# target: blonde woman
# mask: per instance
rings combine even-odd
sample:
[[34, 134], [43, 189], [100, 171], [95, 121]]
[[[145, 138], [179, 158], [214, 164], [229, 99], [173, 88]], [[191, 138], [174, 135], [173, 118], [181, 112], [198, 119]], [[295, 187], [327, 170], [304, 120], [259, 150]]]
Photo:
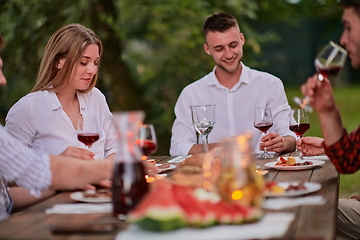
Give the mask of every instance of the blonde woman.
[[[101, 159], [109, 157], [116, 152], [116, 134], [112, 128], [112, 115], [107, 104], [105, 97], [95, 86], [97, 81], [100, 61], [103, 49], [102, 43], [98, 36], [91, 30], [79, 24], [69, 24], [59, 29], [52, 35], [45, 48], [34, 88], [31, 92], [19, 100], [9, 111], [7, 115], [5, 129], [24, 144], [36, 150], [42, 150], [49, 154], [62, 154], [82, 159]], [[96, 116], [100, 137], [93, 145], [90, 152], [84, 148], [84, 144], [77, 140], [77, 121], [82, 116]]]

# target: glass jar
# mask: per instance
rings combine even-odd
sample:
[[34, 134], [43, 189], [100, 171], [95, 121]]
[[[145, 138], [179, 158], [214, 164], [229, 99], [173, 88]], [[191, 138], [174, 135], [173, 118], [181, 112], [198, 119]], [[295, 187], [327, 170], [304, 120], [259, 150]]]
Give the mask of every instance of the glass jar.
[[[204, 161], [204, 165], [210, 162], [212, 173], [205, 176], [206, 180], [211, 174], [214, 187], [213, 190], [218, 192], [224, 201], [233, 202], [239, 202], [246, 205], [258, 208], [261, 207], [264, 187], [264, 182], [262, 176], [256, 172], [255, 164], [253, 164], [253, 157], [251, 151], [250, 139], [251, 135], [250, 134], [246, 134], [229, 138], [221, 142], [221, 147], [216, 149], [210, 154], [205, 157]], [[203, 174], [206, 174], [205, 169]]]
[[142, 124], [145, 114], [143, 111], [131, 111], [127, 112], [114, 113], [113, 116], [114, 124], [118, 133], [118, 138], [119, 144], [115, 162], [112, 184], [112, 190], [113, 212], [114, 216], [120, 219], [126, 219], [126, 215], [141, 199], [148, 190], [148, 183], [146, 182], [144, 165], [141, 159], [141, 151], [135, 143], [136, 137], [138, 133], [140, 125]]

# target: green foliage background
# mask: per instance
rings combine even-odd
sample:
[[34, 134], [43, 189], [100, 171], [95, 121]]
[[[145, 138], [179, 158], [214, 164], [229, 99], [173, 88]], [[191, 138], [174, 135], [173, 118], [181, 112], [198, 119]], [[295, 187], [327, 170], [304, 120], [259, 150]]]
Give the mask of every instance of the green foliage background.
[[269, 0], [156, 0], [0, 0], [0, 32], [8, 42], [1, 54], [5, 62], [4, 71], [8, 79], [8, 84], [1, 92], [0, 114], [2, 122], [8, 110], [18, 99], [29, 92], [34, 83], [40, 59], [44, 46], [53, 32], [64, 25], [75, 22], [80, 23], [94, 30], [103, 41], [105, 51], [102, 59], [98, 87], [106, 96], [112, 111], [142, 109], [147, 113], [146, 121], [154, 124], [156, 128], [160, 147], [157, 154], [168, 154], [171, 128], [174, 118], [173, 107], [182, 88], [211, 71], [213, 67], [212, 59], [204, 53], [201, 26], [206, 16], [214, 12], [221, 11], [228, 12], [236, 16], [246, 37], [244, 62], [251, 67], [261, 67], [265, 61], [261, 59], [263, 46], [280, 39], [277, 35], [269, 31], [258, 31], [252, 27], [254, 22], [265, 23], [272, 21], [296, 23], [297, 19], [308, 18], [335, 19], [339, 21], [338, 9], [333, 1], [319, 0], [303, 0], [296, 4], [290, 4], [284, 0], [273, 1]]

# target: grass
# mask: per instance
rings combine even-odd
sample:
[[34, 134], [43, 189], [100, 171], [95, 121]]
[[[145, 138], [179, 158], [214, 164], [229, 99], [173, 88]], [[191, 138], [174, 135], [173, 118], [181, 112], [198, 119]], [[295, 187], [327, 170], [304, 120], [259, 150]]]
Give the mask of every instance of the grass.
[[[338, 87], [334, 88], [334, 93], [338, 108], [341, 114], [343, 123], [348, 132], [358, 128], [360, 121], [360, 86], [356, 85], [352, 85], [350, 86], [342, 87]], [[355, 194], [360, 194], [359, 188], [360, 178], [360, 171], [353, 174], [343, 175], [340, 176], [339, 197], [342, 198], [348, 198]], [[310, 116], [311, 127], [305, 135], [308, 136], [317, 136], [321, 137], [322, 135], [318, 118], [316, 113], [311, 113]], [[298, 107], [292, 100], [294, 96], [301, 96], [299, 87], [296, 88], [292, 87], [287, 87], [286, 91], [289, 103], [294, 109]]]

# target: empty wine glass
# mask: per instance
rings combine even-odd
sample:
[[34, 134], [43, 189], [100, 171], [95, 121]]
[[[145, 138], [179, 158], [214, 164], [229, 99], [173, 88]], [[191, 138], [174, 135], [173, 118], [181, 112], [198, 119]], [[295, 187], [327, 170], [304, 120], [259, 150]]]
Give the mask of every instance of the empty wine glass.
[[99, 131], [97, 121], [95, 117], [93, 116], [82, 116], [78, 121], [77, 136], [79, 141], [85, 144], [85, 149], [89, 150], [95, 141], [99, 140]]
[[[344, 65], [346, 58], [347, 54], [346, 50], [334, 42], [330, 41], [318, 54], [316, 58], [314, 63], [316, 69], [318, 73], [318, 80], [321, 81], [325, 78], [332, 76], [336, 76], [340, 71]], [[294, 97], [294, 101], [303, 109], [311, 113], [313, 110], [309, 103], [311, 102], [308, 96], [305, 96], [305, 98]]]
[[157, 140], [154, 126], [151, 124], [142, 124], [139, 130], [139, 135], [135, 142], [143, 152], [143, 156], [140, 158], [143, 160], [147, 160], [149, 156], [157, 151]]
[[[304, 109], [292, 109], [291, 112], [289, 120], [289, 129], [295, 133], [297, 136], [299, 141], [300, 140], [301, 140], [306, 131], [310, 128], [310, 122], [308, 114]], [[301, 159], [303, 159], [302, 154], [302, 153], [300, 150], [299, 157]]]
[[[273, 120], [271, 112], [271, 109], [268, 107], [262, 107], [260, 108], [255, 108], [254, 121], [254, 127], [261, 131], [261, 132], [264, 137], [267, 133], [268, 129], [270, 129], [273, 125]], [[264, 153], [256, 158], [261, 159], [266, 159], [274, 157], [274, 155], [267, 152], [266, 146], [264, 149]]]
[[198, 132], [202, 139], [203, 149], [204, 154], [209, 152], [208, 143], [208, 136], [212, 130], [214, 126], [215, 122], [215, 109], [216, 105], [199, 105], [195, 106], [190, 106], [192, 115], [192, 119], [195, 130]]

